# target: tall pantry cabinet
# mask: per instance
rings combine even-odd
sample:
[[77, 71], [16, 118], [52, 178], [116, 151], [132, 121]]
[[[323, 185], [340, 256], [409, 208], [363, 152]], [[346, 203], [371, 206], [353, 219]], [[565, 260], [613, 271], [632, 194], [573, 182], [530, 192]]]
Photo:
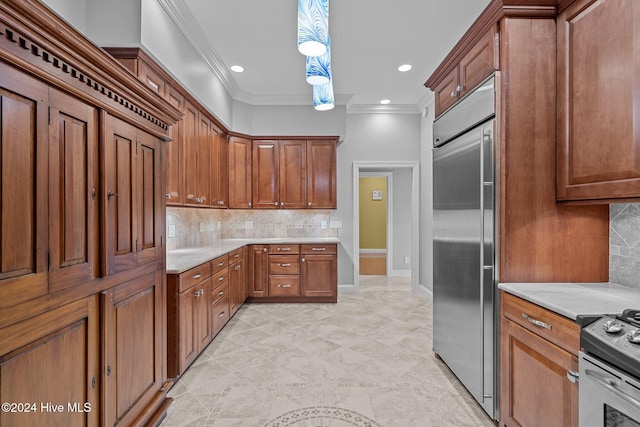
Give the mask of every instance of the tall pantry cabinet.
[[170, 384], [166, 380], [166, 281], [164, 271], [165, 236], [164, 175], [165, 141], [170, 139], [172, 125], [181, 117], [180, 111], [154, 94], [116, 62], [36, 0], [0, 3], [0, 400], [15, 405], [0, 413], [0, 425], [42, 426], [155, 425], [162, 419], [170, 400], [166, 396]]

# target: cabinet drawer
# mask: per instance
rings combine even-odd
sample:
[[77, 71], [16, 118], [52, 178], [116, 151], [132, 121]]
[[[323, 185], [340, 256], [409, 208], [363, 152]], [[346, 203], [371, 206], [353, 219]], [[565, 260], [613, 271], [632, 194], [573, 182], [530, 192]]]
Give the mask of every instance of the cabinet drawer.
[[243, 259], [244, 248], [240, 248], [228, 254], [229, 262], [229, 264], [232, 264], [237, 261]]
[[301, 245], [301, 254], [337, 254], [337, 244], [316, 244], [312, 245], [308, 244], [303, 244], [305, 245]]
[[269, 245], [269, 254], [299, 254], [300, 252], [300, 245]]
[[215, 336], [224, 326], [228, 322], [229, 318], [229, 297], [230, 296], [226, 295], [213, 305], [211, 311], [211, 315], [212, 335]]
[[228, 282], [225, 281], [225, 282], [217, 286], [214, 283], [214, 286], [216, 286], [211, 293], [211, 299], [210, 297], [211, 305], [215, 305], [216, 303], [229, 295], [229, 291]]
[[526, 329], [568, 351], [574, 355], [577, 355], [579, 350], [579, 339], [580, 329], [578, 325], [573, 321], [539, 306], [531, 303], [508, 293], [502, 292], [501, 296], [502, 316], [520, 325]]
[[284, 255], [277, 256], [269, 256], [269, 274], [278, 274], [283, 275], [292, 274], [296, 275], [299, 274], [299, 257], [296, 255], [292, 256]]
[[299, 296], [299, 276], [293, 275], [270, 275], [269, 278], [269, 296]]
[[211, 272], [210, 263], [208, 262], [196, 267], [191, 269], [179, 275], [179, 282], [178, 293], [180, 293], [187, 289], [211, 276]]
[[211, 264], [212, 272], [215, 273], [224, 269], [227, 268], [229, 263], [227, 254], [224, 255], [219, 257], [211, 261]]
[[226, 268], [222, 270], [213, 275], [213, 286], [216, 287], [219, 285], [223, 283], [227, 283], [229, 278], [228, 273], [228, 268]]

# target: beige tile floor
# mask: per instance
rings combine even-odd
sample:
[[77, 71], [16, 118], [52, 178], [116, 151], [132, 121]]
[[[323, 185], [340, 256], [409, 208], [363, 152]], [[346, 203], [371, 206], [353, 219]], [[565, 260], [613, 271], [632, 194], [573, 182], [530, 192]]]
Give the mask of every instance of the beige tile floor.
[[362, 276], [359, 293], [340, 295], [337, 304], [245, 304], [169, 392], [174, 400], [161, 427], [188, 426], [340, 427], [345, 426], [370, 427], [473, 427], [494, 425], [455, 377], [432, 353], [432, 306], [429, 300], [411, 293], [408, 279], [388, 279], [383, 276]]

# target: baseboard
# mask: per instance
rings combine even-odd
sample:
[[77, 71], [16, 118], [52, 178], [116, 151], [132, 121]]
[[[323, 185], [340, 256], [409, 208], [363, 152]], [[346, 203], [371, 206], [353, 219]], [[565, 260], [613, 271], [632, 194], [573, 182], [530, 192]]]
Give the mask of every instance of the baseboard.
[[390, 277], [411, 277], [411, 270], [392, 270]]
[[433, 301], [433, 294], [431, 290], [424, 286], [425, 285], [420, 284], [418, 287], [418, 294], [423, 296], [431, 301]]
[[356, 292], [354, 284], [338, 284], [338, 294], [345, 294], [354, 293]]

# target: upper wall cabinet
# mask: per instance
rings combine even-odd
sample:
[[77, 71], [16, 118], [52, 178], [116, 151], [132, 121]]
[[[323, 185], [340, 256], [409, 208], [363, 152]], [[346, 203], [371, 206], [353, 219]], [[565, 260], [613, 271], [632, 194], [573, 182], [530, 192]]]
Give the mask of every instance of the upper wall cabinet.
[[312, 140], [307, 142], [307, 207], [318, 209], [337, 209], [336, 153], [336, 140]]
[[228, 140], [228, 160], [229, 208], [252, 208], [252, 143], [250, 139], [233, 136]]
[[[459, 61], [434, 88], [435, 100], [435, 115], [438, 116], [449, 108], [473, 89], [498, 68], [498, 52], [497, 45], [498, 37], [495, 25], [491, 30], [485, 33], [480, 39]], [[428, 86], [432, 83], [427, 82]]]
[[560, 201], [588, 200], [596, 203], [620, 199], [640, 197], [640, 127], [637, 120], [640, 115], [640, 51], [637, 44], [640, 39], [640, 3], [634, 0], [578, 0], [567, 9], [557, 18], [558, 62], [558, 163], [557, 196]]

